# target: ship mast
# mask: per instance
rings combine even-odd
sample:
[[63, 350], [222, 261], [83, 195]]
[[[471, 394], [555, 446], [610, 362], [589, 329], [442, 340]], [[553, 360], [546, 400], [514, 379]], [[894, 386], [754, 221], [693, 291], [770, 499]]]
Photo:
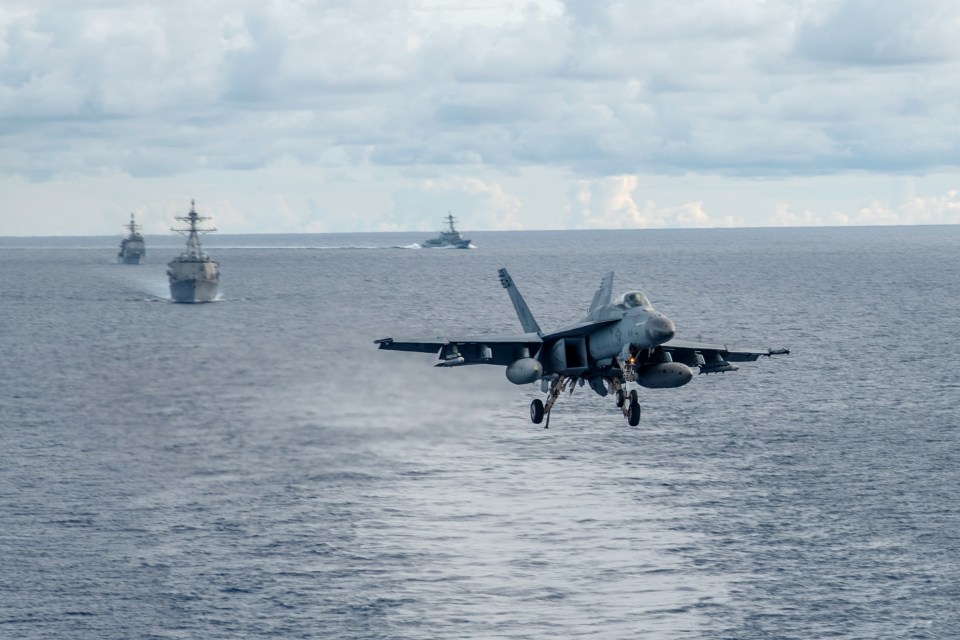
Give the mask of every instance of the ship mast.
[[206, 229], [198, 228], [197, 224], [201, 221], [211, 219], [208, 217], [199, 215], [195, 210], [195, 201], [191, 199], [191, 209], [187, 216], [175, 216], [175, 219], [188, 223], [190, 228], [184, 229], [179, 229], [173, 228], [170, 230], [175, 231], [188, 238], [186, 248], [185, 255], [192, 258], [205, 258], [200, 246], [199, 236], [217, 230], [213, 228]]
[[131, 213], [130, 222], [126, 225], [123, 226], [129, 230], [131, 236], [135, 236], [138, 229], [142, 228], [142, 225], [135, 224], [135, 218], [133, 213]]
[[450, 233], [456, 233], [456, 231], [454, 227], [454, 223], [456, 220], [452, 215], [452, 214], [448, 212], [447, 221], [449, 225], [450, 231]]

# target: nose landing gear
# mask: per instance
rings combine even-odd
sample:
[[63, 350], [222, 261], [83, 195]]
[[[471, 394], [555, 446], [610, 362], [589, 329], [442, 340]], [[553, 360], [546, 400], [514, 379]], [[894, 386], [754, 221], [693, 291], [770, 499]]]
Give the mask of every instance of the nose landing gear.
[[611, 378], [609, 382], [611, 389], [614, 393], [616, 404], [622, 411], [630, 426], [638, 426], [641, 416], [641, 408], [639, 404], [638, 391], [634, 389], [627, 392], [624, 387], [624, 382], [617, 378]]

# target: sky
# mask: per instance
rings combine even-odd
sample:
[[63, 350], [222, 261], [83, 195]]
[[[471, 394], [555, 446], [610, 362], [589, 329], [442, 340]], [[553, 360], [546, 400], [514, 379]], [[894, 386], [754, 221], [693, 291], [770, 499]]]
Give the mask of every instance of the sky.
[[4, 0], [0, 5], [0, 236], [118, 234], [132, 211], [148, 233], [165, 233], [191, 201], [225, 233], [438, 231], [448, 211], [468, 230], [933, 224], [960, 224], [960, 3], [950, 0], [339, 0]]

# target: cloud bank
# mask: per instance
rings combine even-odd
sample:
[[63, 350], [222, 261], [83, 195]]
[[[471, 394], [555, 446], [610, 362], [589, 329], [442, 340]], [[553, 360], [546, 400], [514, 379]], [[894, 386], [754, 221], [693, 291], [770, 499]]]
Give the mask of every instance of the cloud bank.
[[[739, 215], [707, 213], [697, 196], [660, 205], [622, 200], [631, 176], [688, 174], [754, 179], [869, 173], [916, 174], [956, 171], [960, 149], [960, 4], [931, 0], [921, 4], [858, 0], [645, 0], [541, 0], [534, 2], [479, 0], [468, 5], [434, 0], [322, 0], [228, 1], [9, 0], [0, 9], [0, 176], [41, 183], [85, 176], [171, 177], [202, 172], [249, 172], [284, 166], [310, 167], [322, 182], [376, 176], [434, 187], [400, 187], [385, 199], [397, 203], [417, 190], [427, 198], [443, 185], [486, 202], [483, 224], [523, 227], [523, 203], [499, 187], [502, 177], [547, 170], [577, 193], [566, 214], [575, 226], [667, 225], [693, 226], [739, 224]], [[381, 227], [406, 225], [397, 211]], [[785, 210], [775, 220], [805, 220]]]

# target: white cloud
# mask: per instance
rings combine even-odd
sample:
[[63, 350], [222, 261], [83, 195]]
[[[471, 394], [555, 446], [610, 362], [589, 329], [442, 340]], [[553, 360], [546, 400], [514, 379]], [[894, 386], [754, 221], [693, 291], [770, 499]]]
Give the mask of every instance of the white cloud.
[[833, 226], [862, 225], [866, 226], [885, 225], [952, 224], [960, 224], [960, 192], [954, 188], [943, 195], [933, 196], [914, 196], [897, 206], [891, 207], [876, 201], [848, 212], [834, 210], [825, 215], [819, 215], [809, 210], [798, 212], [792, 211], [788, 204], [777, 205], [774, 215], [766, 221], [772, 226]]
[[636, 175], [622, 175], [579, 182], [573, 192], [568, 210], [569, 225], [575, 228], [637, 228], [734, 226], [736, 220], [729, 216], [715, 221], [704, 209], [703, 202], [691, 201], [677, 206], [661, 207], [649, 199], [641, 206], [634, 197], [640, 184]]
[[802, 226], [820, 226], [824, 224], [822, 218], [809, 210], [805, 210], [799, 213], [792, 211], [788, 205], [784, 203], [777, 206], [775, 213], [768, 221], [771, 226], [789, 227]]
[[899, 2], [879, 2], [875, 0], [808, 0], [802, 6], [803, 12], [797, 26], [796, 46], [800, 53], [814, 59], [843, 64], [877, 65], [953, 61], [960, 57], [960, 40], [956, 37], [960, 23], [956, 3], [949, 0], [925, 0], [919, 4]]
[[468, 178], [454, 177], [422, 180], [415, 188], [403, 189], [394, 193], [392, 209], [387, 215], [387, 221], [377, 224], [376, 230], [387, 231], [417, 229], [425, 232], [439, 229], [443, 218], [449, 213], [460, 219], [460, 227], [464, 230], [515, 230], [524, 228], [519, 218], [524, 205], [519, 198], [505, 191], [499, 183], [472, 177]]
[[960, 223], [960, 198], [957, 190], [951, 190], [945, 194], [940, 196], [913, 197], [894, 209], [888, 208], [876, 202], [862, 208], [848, 221], [852, 224], [871, 225], [903, 225], [926, 224], [955, 224]]

